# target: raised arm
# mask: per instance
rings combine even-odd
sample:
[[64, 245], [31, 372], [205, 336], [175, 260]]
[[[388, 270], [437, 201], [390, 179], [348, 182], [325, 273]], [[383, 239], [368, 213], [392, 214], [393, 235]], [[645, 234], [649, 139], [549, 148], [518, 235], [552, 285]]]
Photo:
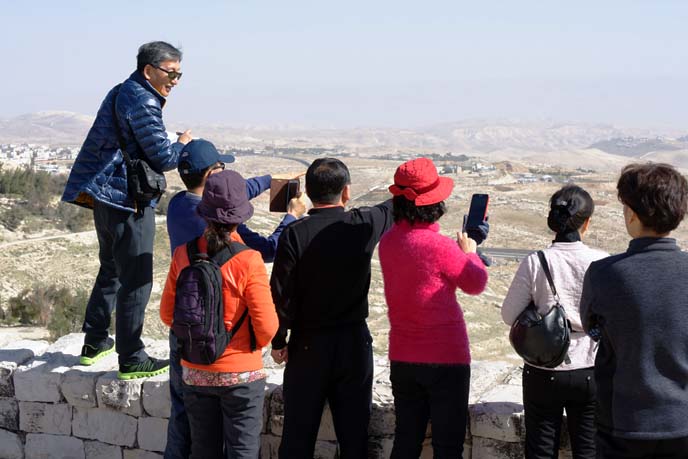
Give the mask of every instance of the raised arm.
[[246, 179], [246, 186], [248, 199], [251, 200], [258, 196], [270, 188], [272, 179], [271, 175], [266, 175], [262, 176], [259, 176]]
[[297, 218], [287, 213], [280, 223], [270, 236], [265, 237], [254, 231], [249, 228], [244, 224], [239, 225], [237, 231], [246, 245], [252, 249], [259, 251], [265, 263], [274, 261], [279, 239], [282, 232], [287, 225], [296, 220]]
[[131, 128], [135, 140], [144, 153], [148, 161], [152, 168], [159, 172], [168, 171], [177, 167], [180, 153], [185, 144], [179, 142], [171, 143], [167, 135], [162, 119], [162, 110], [152, 99], [138, 106], [127, 115], [126, 121]]

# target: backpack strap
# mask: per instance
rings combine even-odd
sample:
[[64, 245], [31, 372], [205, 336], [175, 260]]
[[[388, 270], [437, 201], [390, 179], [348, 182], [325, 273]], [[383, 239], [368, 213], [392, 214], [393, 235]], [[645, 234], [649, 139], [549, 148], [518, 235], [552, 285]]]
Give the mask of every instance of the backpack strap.
[[559, 297], [556, 290], [551, 274], [547, 260], [543, 251], [539, 250], [537, 253], [540, 263], [542, 267], [555, 300], [559, 303], [560, 301]]

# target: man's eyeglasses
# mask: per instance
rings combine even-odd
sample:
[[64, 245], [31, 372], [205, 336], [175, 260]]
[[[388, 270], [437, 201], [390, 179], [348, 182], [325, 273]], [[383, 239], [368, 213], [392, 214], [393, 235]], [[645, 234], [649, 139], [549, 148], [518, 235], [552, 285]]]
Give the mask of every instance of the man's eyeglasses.
[[221, 162], [218, 162], [215, 166], [211, 168], [211, 171], [214, 171], [220, 169], [220, 170], [224, 170], [225, 168], [225, 163]]
[[170, 81], [176, 80], [174, 79], [180, 80], [182, 76], [182, 73], [174, 70], [169, 70], [162, 68], [158, 66], [153, 66], [153, 67], [162, 71], [166, 73]]

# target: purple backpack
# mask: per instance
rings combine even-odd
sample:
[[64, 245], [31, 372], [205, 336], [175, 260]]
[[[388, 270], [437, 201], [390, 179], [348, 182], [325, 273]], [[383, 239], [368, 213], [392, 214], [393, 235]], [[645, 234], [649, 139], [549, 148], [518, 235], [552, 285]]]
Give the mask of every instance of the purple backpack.
[[[221, 267], [237, 254], [249, 248], [244, 245], [234, 241], [212, 257], [198, 251], [198, 238], [187, 243], [187, 252], [190, 264], [181, 271], [177, 279], [175, 303], [173, 317], [172, 330], [178, 340], [178, 349], [183, 359], [194, 364], [211, 364], [222, 356], [233, 335], [239, 330], [248, 314], [248, 307], [230, 331], [226, 330], [224, 322], [224, 310]], [[255, 338], [249, 317], [248, 323], [251, 340], [251, 351], [255, 350]]]

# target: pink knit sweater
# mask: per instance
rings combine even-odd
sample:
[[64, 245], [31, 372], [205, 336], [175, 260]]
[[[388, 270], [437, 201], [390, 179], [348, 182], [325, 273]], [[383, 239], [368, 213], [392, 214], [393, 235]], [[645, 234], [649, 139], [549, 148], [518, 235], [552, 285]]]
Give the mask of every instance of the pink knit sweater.
[[404, 221], [396, 224], [382, 237], [379, 247], [379, 255], [384, 281], [385, 293], [391, 327], [389, 338], [389, 360], [415, 363], [470, 364], [470, 349], [463, 313], [456, 298], [456, 289], [460, 288], [465, 293], [475, 295], [483, 292], [489, 276], [477, 254], [465, 254], [454, 239], [439, 234], [439, 225], [419, 223], [412, 225]]

